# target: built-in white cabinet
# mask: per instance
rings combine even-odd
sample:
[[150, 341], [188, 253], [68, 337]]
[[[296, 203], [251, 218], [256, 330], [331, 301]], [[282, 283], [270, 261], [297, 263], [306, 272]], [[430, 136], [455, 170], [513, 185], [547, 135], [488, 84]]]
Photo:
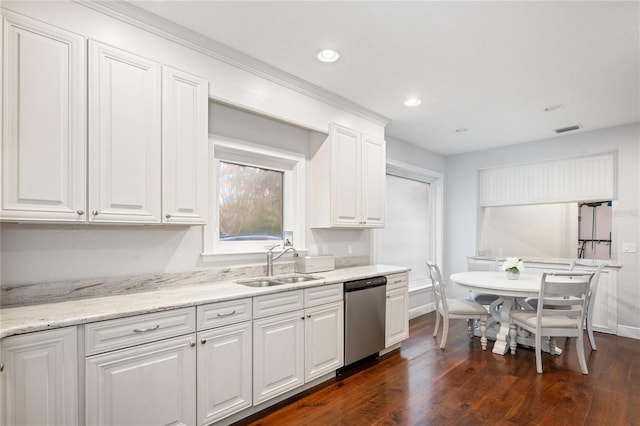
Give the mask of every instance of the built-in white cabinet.
[[385, 347], [390, 347], [408, 338], [409, 334], [409, 325], [408, 310], [409, 306], [408, 289], [408, 273], [401, 273], [387, 276], [386, 304]]
[[3, 64], [2, 170], [0, 179], [2, 183], [2, 200], [0, 220], [21, 221], [86, 222], [86, 40], [82, 36], [3, 10], [4, 19]]
[[161, 213], [161, 65], [129, 52], [91, 40], [89, 46], [89, 220], [93, 222], [160, 223]]
[[312, 195], [311, 226], [320, 228], [337, 227], [360, 228], [384, 227], [385, 195], [385, 172], [386, 150], [385, 141], [376, 139], [347, 128], [331, 123], [328, 137], [324, 140], [312, 141], [311, 165], [312, 181]]
[[343, 301], [313, 307], [305, 309], [305, 381], [309, 381], [336, 370], [343, 366], [344, 362], [344, 310]]
[[227, 302], [216, 303], [197, 307], [198, 323], [198, 331], [197, 370], [198, 374], [197, 387], [197, 425], [206, 425], [212, 423], [251, 406], [252, 402], [252, 345], [251, 299], [241, 299]]
[[196, 371], [195, 308], [179, 309], [105, 321], [85, 325], [85, 395], [86, 423], [92, 425], [127, 425], [150, 424], [194, 425], [196, 421]]
[[208, 81], [189, 73], [166, 66], [132, 53], [92, 40], [88, 42], [83, 37], [7, 11], [4, 17], [5, 34], [3, 47], [6, 59], [3, 63], [3, 122], [1, 187], [2, 197], [0, 220], [15, 221], [168, 224], [198, 225], [206, 223], [208, 199]]
[[260, 317], [254, 321], [254, 405], [261, 403], [338, 369], [344, 365], [344, 316], [342, 283], [274, 294], [254, 298], [254, 316]]
[[165, 66], [161, 69], [163, 74], [162, 96], [162, 222], [173, 224], [206, 224], [209, 182], [208, 175], [208, 81], [204, 79], [185, 72]]
[[0, 355], [0, 395], [1, 401], [0, 420], [1, 426], [64, 425], [79, 425], [78, 360], [76, 327], [64, 328], [8, 337], [2, 340]]

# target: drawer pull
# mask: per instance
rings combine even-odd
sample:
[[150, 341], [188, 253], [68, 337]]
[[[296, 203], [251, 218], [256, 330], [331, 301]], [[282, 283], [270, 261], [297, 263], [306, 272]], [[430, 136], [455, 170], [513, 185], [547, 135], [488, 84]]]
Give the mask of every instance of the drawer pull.
[[156, 330], [160, 328], [160, 326], [159, 324], [153, 327], [141, 329], [133, 329], [133, 332], [136, 333], [142, 333], [151, 331]]
[[234, 315], [236, 312], [236, 310], [231, 311], [233, 312], [227, 313], [218, 313], [217, 316], [220, 317], [224, 317]]

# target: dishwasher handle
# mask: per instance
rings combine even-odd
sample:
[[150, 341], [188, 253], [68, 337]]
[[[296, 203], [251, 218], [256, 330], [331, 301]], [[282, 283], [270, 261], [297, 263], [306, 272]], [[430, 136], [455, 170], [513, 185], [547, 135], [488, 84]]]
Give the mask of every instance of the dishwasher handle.
[[344, 285], [344, 293], [363, 290], [374, 287], [385, 286], [387, 283], [387, 278], [384, 276], [375, 277], [360, 280], [345, 282]]

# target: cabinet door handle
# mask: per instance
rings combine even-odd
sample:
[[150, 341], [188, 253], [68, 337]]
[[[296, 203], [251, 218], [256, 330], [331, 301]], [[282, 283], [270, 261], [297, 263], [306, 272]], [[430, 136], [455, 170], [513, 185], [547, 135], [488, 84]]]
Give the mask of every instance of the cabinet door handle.
[[93, 210], [92, 213], [95, 217], [96, 216], [100, 213], [96, 210]]
[[159, 324], [154, 326], [153, 327], [141, 329], [134, 329], [133, 332], [136, 333], [142, 333], [151, 331], [156, 330], [160, 328], [160, 326]]
[[4, 369], [4, 364], [2, 363], [0, 363], [0, 371], [1, 373]]
[[171, 218], [171, 214], [167, 214], [164, 216], [168, 219]]
[[303, 316], [299, 319], [304, 320], [305, 320], [305, 317]]
[[201, 344], [206, 344], [207, 340], [208, 339], [201, 339]]
[[78, 209], [80, 210], [77, 210], [76, 214], [80, 216], [84, 215], [84, 210]]
[[189, 343], [190, 347], [192, 347], [196, 346], [196, 343], [195, 342], [191, 342]]
[[311, 318], [311, 315], [309, 314], [305, 317], [307, 318]]
[[231, 311], [233, 312], [225, 313], [217, 313], [217, 316], [220, 317], [224, 317], [234, 315], [236, 312], [236, 310]]

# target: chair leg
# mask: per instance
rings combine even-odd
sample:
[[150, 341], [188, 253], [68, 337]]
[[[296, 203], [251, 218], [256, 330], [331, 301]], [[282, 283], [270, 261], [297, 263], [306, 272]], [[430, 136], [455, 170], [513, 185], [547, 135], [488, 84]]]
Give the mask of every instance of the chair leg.
[[511, 354], [514, 355], [516, 354], [517, 342], [517, 328], [516, 324], [512, 322], [510, 325], [510, 346]]
[[449, 323], [449, 318], [447, 317], [443, 317], [443, 333], [440, 346], [440, 349], [444, 350], [445, 348], [448, 333]]
[[542, 374], [543, 372], [542, 368], [541, 351], [541, 338], [540, 334], [535, 334], [535, 345], [536, 365], [537, 373]]
[[586, 314], [586, 327], [588, 335], [589, 340], [592, 350], [597, 350], [597, 348], [593, 332], [592, 321], [592, 310], [590, 305]]
[[578, 355], [579, 363], [583, 374], [587, 375], [588, 371], [585, 358], [583, 338], [583, 333], [579, 333], [579, 335], [577, 339], [576, 340], [576, 351]]
[[480, 338], [482, 350], [486, 350], [487, 346], [486, 327], [486, 318], [480, 320], [480, 326], [481, 340]]
[[436, 337], [437, 335], [438, 330], [440, 321], [440, 313], [436, 310], [435, 312], [436, 318], [434, 330], [433, 335], [433, 337]]

